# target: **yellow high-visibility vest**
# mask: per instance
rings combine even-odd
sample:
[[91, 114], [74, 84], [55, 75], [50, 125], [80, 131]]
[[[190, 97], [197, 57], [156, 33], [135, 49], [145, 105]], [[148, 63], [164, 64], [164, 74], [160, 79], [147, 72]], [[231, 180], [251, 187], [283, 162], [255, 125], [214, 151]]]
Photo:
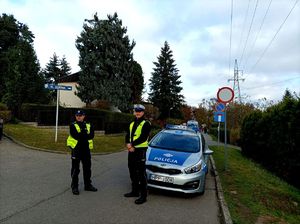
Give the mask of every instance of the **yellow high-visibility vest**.
[[[74, 139], [70, 134], [67, 139], [67, 146], [71, 147], [73, 149], [75, 148], [78, 142], [78, 140]], [[74, 123], [74, 125], [78, 133], [82, 132], [81, 131], [81, 130], [78, 124], [76, 123]], [[86, 123], [87, 130], [87, 134], [91, 133], [90, 132], [91, 125], [88, 123]], [[88, 140], [89, 145], [89, 149], [93, 149], [93, 140]]]
[[[144, 125], [146, 121], [144, 119], [138, 126], [135, 131], [133, 138], [133, 141], [139, 138], [141, 134], [143, 125]], [[133, 146], [136, 148], [148, 147], [148, 137], [147, 140], [144, 142], [138, 145]], [[130, 125], [130, 138], [132, 134], [132, 130], [133, 128], [134, 123], [133, 121]]]

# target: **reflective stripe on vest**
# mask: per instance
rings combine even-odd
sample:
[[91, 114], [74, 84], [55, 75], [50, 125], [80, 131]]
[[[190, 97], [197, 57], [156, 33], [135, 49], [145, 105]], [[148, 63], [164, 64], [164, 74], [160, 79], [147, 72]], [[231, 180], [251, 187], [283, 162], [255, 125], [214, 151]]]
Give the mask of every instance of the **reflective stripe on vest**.
[[[67, 146], [71, 147], [73, 149], [75, 148], [78, 142], [79, 141], [75, 139], [70, 135], [69, 134], [67, 141]], [[74, 125], [78, 133], [82, 132], [81, 131], [81, 130], [78, 124], [76, 123], [74, 123]], [[88, 140], [89, 145], [89, 149], [93, 149], [93, 140]], [[87, 130], [87, 134], [91, 133], [90, 132], [90, 128], [92, 126], [88, 123], [86, 123]]]
[[[146, 121], [144, 119], [138, 126], [135, 131], [133, 138], [133, 141], [139, 138], [141, 134], [143, 125], [144, 125]], [[138, 145], [133, 146], [136, 148], [148, 147], [148, 137], [147, 140], [144, 142]], [[134, 123], [133, 121], [130, 125], [130, 138], [132, 134], [132, 130], [133, 128]]]

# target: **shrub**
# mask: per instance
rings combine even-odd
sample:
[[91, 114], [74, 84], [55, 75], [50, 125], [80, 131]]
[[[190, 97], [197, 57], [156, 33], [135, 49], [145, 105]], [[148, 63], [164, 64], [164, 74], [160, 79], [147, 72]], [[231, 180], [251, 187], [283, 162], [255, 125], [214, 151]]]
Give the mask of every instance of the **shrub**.
[[[75, 112], [79, 109], [83, 109], [87, 115], [86, 118], [87, 121], [92, 123], [96, 131], [97, 130], [105, 130], [105, 133], [121, 133], [125, 131], [129, 124], [133, 119], [133, 115], [129, 114], [114, 112], [103, 110], [91, 108], [67, 108], [59, 107], [59, 114], [58, 125], [68, 125], [75, 120]], [[56, 119], [56, 106], [48, 105], [23, 104], [21, 110], [21, 114], [20, 118], [24, 121], [37, 121], [39, 125], [55, 125]]]
[[1, 103], [0, 104], [0, 118], [2, 118], [5, 124], [6, 123], [10, 121], [11, 121], [12, 117], [11, 111], [9, 111], [7, 106], [5, 104]]
[[300, 180], [299, 175], [297, 172], [300, 168], [300, 99], [284, 98], [283, 101], [269, 108], [263, 112], [255, 112], [247, 116], [244, 120], [241, 129], [241, 145], [243, 154], [251, 158], [260, 163], [272, 172], [277, 174], [280, 177], [299, 188], [300, 186]]

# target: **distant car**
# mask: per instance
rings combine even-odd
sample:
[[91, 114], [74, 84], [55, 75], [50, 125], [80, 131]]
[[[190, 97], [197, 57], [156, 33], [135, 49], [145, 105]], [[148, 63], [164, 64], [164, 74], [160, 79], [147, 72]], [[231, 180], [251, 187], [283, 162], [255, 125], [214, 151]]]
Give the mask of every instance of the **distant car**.
[[197, 132], [184, 126], [167, 126], [167, 127], [154, 136], [150, 142], [147, 152], [146, 161], [146, 170], [149, 187], [186, 193], [196, 193], [203, 194], [205, 190], [205, 181], [208, 170], [208, 157], [213, 153], [206, 145], [203, 135], [199, 132]]
[[195, 120], [191, 120], [187, 121], [187, 127], [192, 129], [198, 132], [200, 131], [198, 122]]

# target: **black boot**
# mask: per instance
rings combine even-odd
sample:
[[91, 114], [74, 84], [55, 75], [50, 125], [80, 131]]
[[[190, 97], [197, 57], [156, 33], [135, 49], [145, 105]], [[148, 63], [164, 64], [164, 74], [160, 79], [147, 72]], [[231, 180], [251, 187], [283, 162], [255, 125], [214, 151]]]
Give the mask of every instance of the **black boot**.
[[73, 187], [72, 189], [72, 193], [75, 195], [79, 195], [79, 191], [77, 187]]
[[96, 192], [97, 191], [97, 187], [96, 189], [93, 185], [87, 185], [89, 186], [85, 186], [85, 191], [89, 191]]
[[139, 193], [134, 191], [130, 191], [132, 192], [126, 193], [125, 192], [124, 197], [139, 197]]
[[135, 204], [142, 204], [146, 202], [147, 200], [145, 196], [143, 196], [139, 197], [139, 198], [135, 200]]

